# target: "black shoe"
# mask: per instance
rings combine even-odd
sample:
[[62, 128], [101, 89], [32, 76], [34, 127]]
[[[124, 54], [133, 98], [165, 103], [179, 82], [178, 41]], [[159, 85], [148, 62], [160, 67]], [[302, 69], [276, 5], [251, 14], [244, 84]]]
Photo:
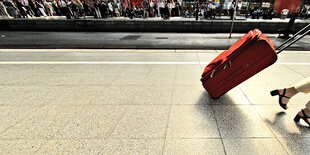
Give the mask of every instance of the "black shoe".
[[300, 111], [303, 113], [303, 117], [301, 116], [297, 113], [297, 114], [294, 119], [295, 122], [299, 122], [300, 118], [302, 118], [308, 125], [310, 128], [310, 122], [309, 124], [308, 118], [310, 118], [310, 117], [306, 115], [303, 109]]
[[290, 97], [285, 96], [286, 92], [286, 88], [284, 88], [283, 93], [281, 96], [278, 90], [274, 90], [269, 93], [273, 96], [278, 95], [279, 95], [279, 104], [282, 108], [286, 110], [287, 109], [287, 105], [286, 107], [287, 104], [283, 104], [282, 102], [282, 98], [284, 97], [290, 99]]

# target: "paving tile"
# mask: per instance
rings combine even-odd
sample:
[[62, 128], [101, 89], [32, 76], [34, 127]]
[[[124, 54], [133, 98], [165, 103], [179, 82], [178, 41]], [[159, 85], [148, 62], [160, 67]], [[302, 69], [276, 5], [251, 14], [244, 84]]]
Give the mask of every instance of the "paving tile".
[[[218, 53], [197, 53], [200, 61], [201, 62], [209, 63], [210, 62], [220, 54]], [[201, 65], [203, 66], [203, 70], [206, 65], [207, 67], [207, 64], [206, 64]]]
[[279, 138], [280, 143], [281, 143], [286, 150], [291, 154], [308, 154], [310, 150], [310, 138]]
[[102, 150], [101, 150], [100, 154], [163, 154], [163, 151], [164, 139], [109, 139]]
[[26, 80], [32, 77], [33, 76], [34, 76], [32, 72], [9, 72], [5, 73], [6, 72], [2, 73], [1, 74], [0, 81], [0, 85], [16, 85], [16, 83], [22, 83]]
[[85, 105], [90, 103], [90, 101], [94, 99], [98, 94], [102, 87], [74, 86], [45, 86], [41, 87], [37, 86], [7, 86], [0, 90], [0, 104], [4, 105], [27, 106], [37, 106], [50, 104], [65, 105]]
[[277, 64], [274, 64], [266, 68], [259, 73], [258, 74], [262, 73], [263, 74], [269, 74], [273, 75], [282, 74], [286, 74], [290, 75], [292, 74], [296, 74], [296, 72], [292, 70], [287, 66], [285, 65], [279, 64], [275, 63]]
[[310, 75], [310, 67], [308, 66], [294, 65], [285, 65], [285, 66], [294, 71], [300, 74], [306, 76], [304, 77], [309, 77]]
[[93, 86], [109, 85], [121, 74], [117, 73], [87, 73], [89, 74], [84, 73], [83, 75], [77, 75], [85, 78], [76, 85]]
[[274, 137], [274, 135], [263, 120], [261, 119], [253, 106], [247, 105], [214, 105], [213, 107], [218, 125], [221, 133], [222, 138], [235, 138], [256, 137]]
[[171, 109], [169, 125], [168, 124], [167, 138], [219, 138], [220, 136], [217, 127], [215, 118], [212, 109], [213, 108], [209, 105], [173, 105]]
[[267, 86], [282, 87], [285, 85], [292, 85], [299, 81], [304, 79], [305, 77], [301, 75], [294, 73], [294, 78], [291, 77], [293, 76], [288, 76], [288, 74], [287, 73], [269, 74], [271, 73], [261, 72], [259, 73], [245, 81], [240, 85], [243, 86], [241, 85], [258, 86]]
[[173, 62], [177, 61], [178, 62], [183, 61], [187, 61], [191, 62], [193, 61], [197, 61], [197, 57], [196, 53], [139, 53], [139, 54], [134, 60], [152, 61], [168, 61]]
[[129, 65], [123, 72], [123, 74], [129, 74], [142, 73], [146, 74], [153, 73], [163, 73], [170, 74], [171, 72], [173, 75], [178, 65], [166, 65], [168, 64], [162, 65], [157, 64], [155, 65], [150, 64], [146, 65], [143, 65], [140, 64], [136, 65]]
[[[251, 104], [272, 105], [279, 105], [278, 101], [279, 97], [280, 96], [272, 96], [270, 95], [270, 91], [277, 89], [282, 89], [285, 87], [279, 87], [277, 88], [271, 85], [267, 86], [245, 86], [245, 85], [241, 87], [241, 89], [247, 97], [250, 100]], [[310, 94], [297, 94], [297, 95], [290, 99], [290, 103], [295, 104], [305, 104], [309, 100]]]
[[26, 79], [25, 79], [22, 81], [20, 81], [13, 83], [14, 85], [25, 86], [48, 86], [67, 85], [79, 85], [84, 79], [85, 81], [85, 74], [73, 73], [36, 73], [35, 75], [30, 78]]
[[87, 105], [91, 103], [91, 101], [95, 99], [99, 94], [99, 93], [103, 88], [99, 86], [58, 86], [56, 87], [48, 87], [42, 92], [46, 93], [46, 96], [49, 96], [49, 103], [53, 105], [73, 105], [77, 106], [82, 105]]
[[2, 139], [11, 140], [47, 140], [59, 134], [59, 130], [60, 130], [66, 126], [68, 122], [72, 120], [74, 115], [75, 116], [79, 113], [82, 107], [74, 106], [56, 106], [52, 105], [50, 106], [46, 106], [40, 109], [31, 115], [26, 119], [5, 131], [0, 136]]
[[0, 105], [9, 105], [14, 106], [12, 105], [19, 106], [34, 106], [45, 105], [49, 103], [50, 98], [49, 94], [44, 93], [44, 88], [36, 86], [5, 86], [0, 89]]
[[129, 106], [84, 106], [80, 112], [72, 114], [72, 119], [70, 119], [65, 126], [60, 129], [53, 139], [57, 140], [68, 139], [102, 139], [110, 137], [120, 123], [125, 117], [129, 117], [128, 114], [133, 111], [133, 107]]
[[166, 134], [169, 112], [170, 106], [151, 106], [147, 105], [149, 106], [130, 106], [130, 109], [127, 110], [127, 112], [119, 122], [118, 120], [118, 125], [111, 136], [111, 138], [118, 138], [116, 139], [123, 138], [165, 138], [165, 132]]
[[223, 155], [225, 154], [223, 145], [220, 139], [167, 139], [166, 142], [165, 146], [165, 150], [164, 154], [208, 154]]
[[306, 53], [304, 52], [294, 52], [290, 53], [290, 51], [287, 51], [285, 54], [284, 52], [278, 55], [278, 62], [310, 62], [306, 60], [310, 60], [310, 53], [309, 55], [307, 51]]
[[288, 154], [284, 148], [282, 146], [279, 141], [275, 138], [253, 138], [249, 139], [223, 139], [224, 144], [225, 148], [227, 154], [242, 154], [246, 155], [251, 154], [263, 154], [267, 155], [280, 154]]
[[22, 67], [22, 65], [13, 65], [5, 64], [1, 64], [0, 67], [0, 73], [10, 73], [11, 71], [11, 73], [20, 71]]
[[[15, 125], [20, 121], [25, 118], [29, 117], [34, 111], [35, 111], [40, 107], [32, 106], [12, 106], [2, 105], [4, 106], [0, 106], [0, 112], [1, 110], [0, 117], [0, 125], [1, 123], [0, 129], [0, 133], [4, 132], [7, 129]], [[1, 136], [0, 139], [2, 138]]]
[[173, 86], [175, 82], [175, 72], [172, 71], [171, 74], [163, 73], [156, 73], [152, 72], [146, 73], [126, 74], [123, 74], [119, 76], [116, 80], [111, 83], [111, 85], [135, 85], [154, 86]]
[[41, 147], [37, 153], [40, 154], [86, 154], [98, 154], [103, 147], [106, 142], [105, 140], [87, 139], [74, 139], [72, 140], [51, 140]]
[[14, 68], [16, 68], [15, 72], [30, 72], [35, 74], [38, 73], [48, 73], [52, 71], [53, 69], [54, 68], [58, 66], [59, 65], [45, 64], [41, 64], [39, 65], [14, 65]]
[[176, 85], [201, 85], [201, 80], [200, 82], [201, 74], [201, 69], [199, 65], [179, 65], [177, 66], [176, 75]]
[[173, 88], [173, 86], [105, 86], [97, 93], [99, 94], [95, 99], [94, 98], [90, 104], [97, 105], [124, 105], [128, 104], [133, 105], [162, 105], [171, 104], [171, 99]]
[[44, 143], [46, 143], [46, 140], [9, 140], [1, 140], [0, 138], [0, 150], [1, 154], [37, 154], [37, 152]]
[[277, 103], [276, 99], [277, 100], [278, 98], [276, 97], [272, 97], [269, 92], [275, 89], [274, 86], [257, 86], [247, 85], [243, 85], [239, 87], [245, 95], [249, 100], [251, 104], [270, 105], [276, 105]]
[[85, 106], [82, 110], [77, 113], [72, 114], [70, 117], [70, 121], [68, 121], [66, 126], [62, 127], [54, 138], [58, 140], [63, 139], [70, 139], [79, 138], [86, 139], [127, 138], [164, 138], [168, 119], [169, 106], [136, 106], [132, 105], [122, 106], [113, 106], [110, 105], [106, 106]]
[[219, 105], [228, 104], [250, 104], [250, 103], [246, 97], [242, 92], [239, 87], [237, 87], [231, 90], [222, 96], [218, 99], [213, 99], [203, 87], [204, 86], [176, 86], [174, 90], [172, 101], [172, 104], [221, 104]]
[[277, 137], [297, 137], [295, 138], [302, 137], [310, 137], [310, 133], [306, 123], [302, 120], [298, 123], [296, 124], [293, 120], [299, 110], [305, 106], [294, 105], [290, 106], [285, 112], [280, 106], [276, 105], [259, 105], [254, 107], [256, 108], [256, 109], [259, 114], [266, 123], [273, 131]]
[[202, 86], [175, 86], [172, 99], [172, 104], [211, 104], [212, 102], [212, 100]]
[[72, 65], [66, 64], [68, 65], [56, 65], [58, 66], [50, 70], [50, 72], [55, 73], [113, 73], [118, 72], [116, 73], [121, 73], [126, 70], [129, 66], [127, 65], [102, 65], [96, 64], [92, 65], [86, 64], [76, 64]]

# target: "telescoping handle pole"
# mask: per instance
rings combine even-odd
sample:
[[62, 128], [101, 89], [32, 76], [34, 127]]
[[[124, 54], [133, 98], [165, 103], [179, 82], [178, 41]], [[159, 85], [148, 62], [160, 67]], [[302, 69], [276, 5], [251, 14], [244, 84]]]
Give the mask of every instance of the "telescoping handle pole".
[[[280, 53], [288, 47], [290, 46], [302, 38], [310, 32], [310, 29], [304, 33], [296, 39], [291, 42], [287, 45], [280, 49], [277, 53], [278, 55]], [[277, 49], [279, 49], [278, 47]]]
[[286, 40], [286, 41], [276, 48], [276, 50], [280, 49], [280, 48], [290, 41], [292, 40], [298, 35], [305, 30], [310, 27], [310, 24], [309, 24], [303, 28], [295, 34], [290, 38]]

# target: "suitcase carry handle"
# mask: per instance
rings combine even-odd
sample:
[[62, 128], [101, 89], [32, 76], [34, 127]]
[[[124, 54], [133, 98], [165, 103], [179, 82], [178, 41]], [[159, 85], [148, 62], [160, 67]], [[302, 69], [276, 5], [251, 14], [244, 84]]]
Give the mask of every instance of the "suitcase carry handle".
[[[278, 55], [280, 53], [287, 48], [302, 38], [310, 32], [310, 28], [309, 30], [305, 32], [300, 36], [294, 40], [294, 38], [305, 30], [310, 27], [310, 24], [309, 24], [295, 34], [290, 38], [283, 43], [275, 49], [280, 51], [277, 52]], [[288, 43], [290, 44], [287, 44]], [[286, 44], [288, 45], [285, 45]], [[283, 46], [285, 47], [282, 47]]]

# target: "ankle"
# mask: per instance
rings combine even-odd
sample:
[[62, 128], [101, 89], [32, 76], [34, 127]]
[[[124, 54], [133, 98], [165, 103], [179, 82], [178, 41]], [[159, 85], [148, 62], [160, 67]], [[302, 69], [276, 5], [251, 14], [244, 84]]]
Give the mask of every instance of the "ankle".
[[285, 96], [291, 97], [295, 96], [298, 92], [294, 87], [289, 87], [291, 88], [286, 88], [286, 92]]
[[306, 115], [309, 116], [310, 116], [310, 110], [306, 108], [303, 109]]

